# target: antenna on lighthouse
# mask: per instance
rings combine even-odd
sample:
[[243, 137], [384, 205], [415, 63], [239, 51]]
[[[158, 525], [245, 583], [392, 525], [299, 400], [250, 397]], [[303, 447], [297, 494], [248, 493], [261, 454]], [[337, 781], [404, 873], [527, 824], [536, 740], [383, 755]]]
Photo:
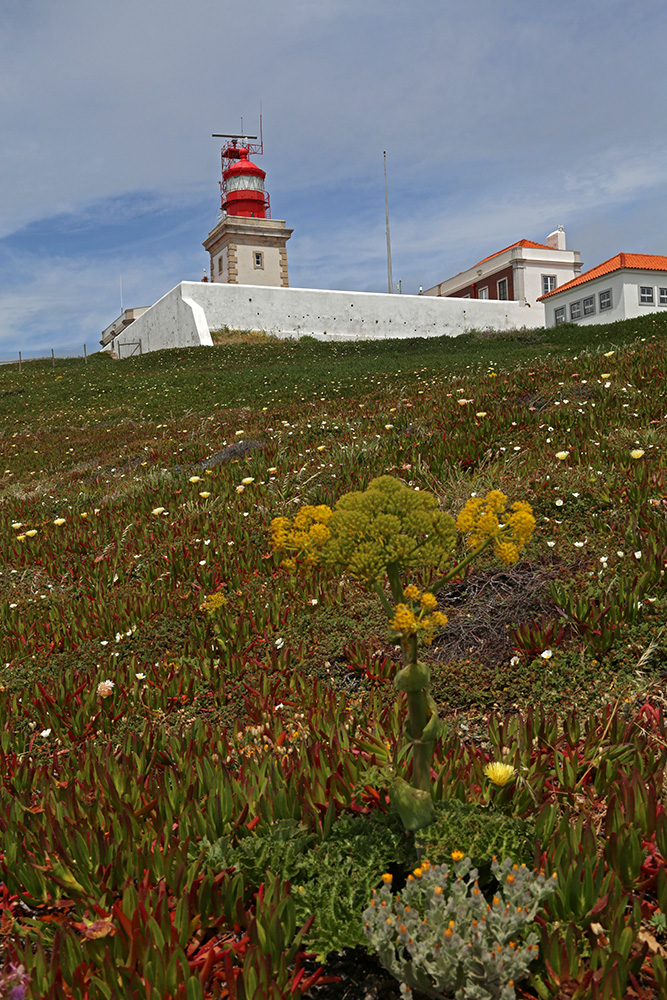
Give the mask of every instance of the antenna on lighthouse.
[[[283, 220], [272, 220], [269, 194], [265, 188], [266, 173], [255, 160], [255, 155], [263, 153], [263, 121], [261, 101], [259, 107], [259, 136], [245, 133], [246, 117], [240, 118], [241, 132], [212, 133], [221, 143], [222, 178], [220, 184], [220, 213], [214, 227], [203, 244], [210, 257], [210, 281], [219, 283], [289, 287], [286, 244], [292, 233]], [[240, 242], [244, 252], [237, 255], [237, 246]]]
[[225, 139], [221, 152], [222, 180], [220, 184], [221, 200], [221, 209], [224, 214], [236, 216], [245, 216], [257, 218], [270, 218], [270, 199], [264, 187], [265, 172], [249, 159], [249, 155], [263, 154], [263, 139], [257, 144], [257, 135], [249, 135], [242, 133], [213, 133], [212, 136]]

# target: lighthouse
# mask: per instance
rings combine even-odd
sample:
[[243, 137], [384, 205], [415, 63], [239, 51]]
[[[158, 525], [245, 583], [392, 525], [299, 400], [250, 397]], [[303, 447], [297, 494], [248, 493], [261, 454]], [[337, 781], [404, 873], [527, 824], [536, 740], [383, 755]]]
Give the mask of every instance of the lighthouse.
[[220, 184], [221, 214], [216, 225], [209, 233], [203, 245], [210, 256], [210, 281], [222, 283], [287, 287], [289, 283], [286, 244], [292, 233], [283, 220], [271, 219], [270, 200], [265, 188], [265, 173], [249, 156], [263, 153], [263, 142], [255, 143], [251, 142], [256, 136], [214, 134], [227, 140], [221, 149], [222, 179]]

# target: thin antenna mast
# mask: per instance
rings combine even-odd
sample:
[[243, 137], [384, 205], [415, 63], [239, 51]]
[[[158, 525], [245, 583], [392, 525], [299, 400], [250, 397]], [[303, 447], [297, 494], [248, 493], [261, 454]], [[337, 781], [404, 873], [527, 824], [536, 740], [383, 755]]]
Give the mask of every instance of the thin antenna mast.
[[387, 256], [388, 280], [388, 293], [393, 294], [393, 280], [392, 273], [391, 252], [390, 233], [388, 209], [387, 177], [386, 158], [386, 151], [384, 151], [384, 172], [385, 194], [386, 224]]

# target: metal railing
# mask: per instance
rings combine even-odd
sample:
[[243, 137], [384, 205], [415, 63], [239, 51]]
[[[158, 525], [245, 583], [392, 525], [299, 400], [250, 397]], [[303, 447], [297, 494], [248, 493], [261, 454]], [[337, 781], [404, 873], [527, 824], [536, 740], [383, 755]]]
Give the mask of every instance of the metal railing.
[[83, 357], [87, 364], [88, 352], [86, 344], [73, 345], [69, 344], [55, 347], [17, 350], [13, 352], [5, 351], [0, 348], [0, 365], [10, 365], [17, 364], [20, 372], [25, 362], [39, 360], [51, 360], [52, 366], [55, 367], [56, 360], [79, 357]]

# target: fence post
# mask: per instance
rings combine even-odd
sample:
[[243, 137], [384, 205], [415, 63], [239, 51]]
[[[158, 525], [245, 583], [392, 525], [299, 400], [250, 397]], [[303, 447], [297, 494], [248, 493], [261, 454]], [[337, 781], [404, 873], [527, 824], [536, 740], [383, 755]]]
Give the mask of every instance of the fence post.
[[84, 348], [84, 360], [87, 365], [87, 357], [86, 346], [85, 342], [83, 346]]
[[22, 370], [22, 355], [20, 350], [18, 353], [19, 357], [18, 360], [19, 370], [19, 374]]
[[55, 357], [54, 350], [52, 347], [52, 367], [55, 368]]

